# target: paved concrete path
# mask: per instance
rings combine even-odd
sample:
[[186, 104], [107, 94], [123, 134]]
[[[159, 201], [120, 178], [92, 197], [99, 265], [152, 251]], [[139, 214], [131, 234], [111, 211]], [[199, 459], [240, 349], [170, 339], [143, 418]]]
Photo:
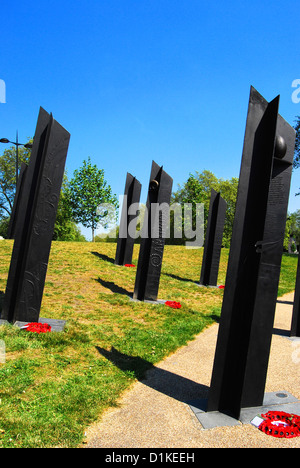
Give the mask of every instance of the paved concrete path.
[[[117, 408], [107, 410], [99, 421], [87, 429], [85, 447], [118, 448], [215, 448], [234, 447], [238, 448], [261, 447], [300, 448], [300, 437], [292, 439], [279, 439], [266, 435], [250, 424], [243, 424], [232, 427], [216, 427], [212, 429], [204, 429], [186, 401], [207, 397], [211, 376], [218, 329], [218, 325], [214, 324], [205, 330], [186, 346], [178, 350], [148, 372], [144, 381], [134, 383], [121, 397]], [[300, 400], [300, 340], [291, 341], [287, 336], [290, 329], [294, 292], [278, 298], [266, 387], [266, 392], [287, 391]]]

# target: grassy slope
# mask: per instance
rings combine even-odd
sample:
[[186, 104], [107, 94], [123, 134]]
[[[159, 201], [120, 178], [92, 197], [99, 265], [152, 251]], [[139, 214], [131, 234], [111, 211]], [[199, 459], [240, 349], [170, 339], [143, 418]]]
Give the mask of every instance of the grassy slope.
[[[74, 447], [81, 443], [85, 427], [101, 415], [105, 408], [116, 404], [119, 394], [137, 378], [141, 378], [148, 368], [187, 342], [218, 318], [224, 293], [221, 289], [199, 288], [194, 282], [199, 280], [202, 255], [202, 250], [192, 250], [177, 246], [166, 246], [158, 298], [180, 301], [182, 309], [172, 309], [165, 306], [131, 302], [127, 295], [133, 291], [136, 269], [116, 266], [112, 263], [115, 255], [115, 244], [53, 242], [44, 292], [41, 316], [68, 320], [65, 332], [42, 335], [32, 334], [7, 325], [0, 328], [0, 340], [4, 340], [6, 351], [6, 363], [0, 365], [0, 447]], [[297, 257], [283, 256], [279, 295], [294, 289]], [[12, 248], [12, 241], [0, 241], [0, 294], [4, 294]], [[224, 284], [229, 250], [223, 250], [220, 264], [219, 283]], [[139, 246], [135, 246], [133, 263], [137, 264]]]

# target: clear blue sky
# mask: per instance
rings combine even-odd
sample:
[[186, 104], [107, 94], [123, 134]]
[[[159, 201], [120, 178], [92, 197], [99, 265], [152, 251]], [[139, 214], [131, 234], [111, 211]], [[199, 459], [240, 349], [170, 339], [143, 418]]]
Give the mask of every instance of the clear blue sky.
[[[296, 3], [289, 0], [281, 1], [119, 0], [13, 0], [1, 0], [1, 12], [0, 79], [6, 83], [6, 103], [0, 103], [1, 126], [0, 136], [13, 140], [17, 129], [22, 142], [34, 133], [39, 107], [43, 107], [72, 134], [66, 165], [69, 179], [87, 156], [100, 168], [104, 169], [106, 178], [117, 196], [123, 193], [127, 170], [136, 176], [143, 184], [142, 201], [145, 201], [152, 159], [162, 166], [174, 179], [173, 191], [186, 181], [190, 173], [206, 169], [225, 179], [239, 175], [250, 85], [254, 86], [268, 101], [280, 94], [280, 114], [293, 126], [296, 115], [300, 115], [300, 104], [292, 102], [292, 82], [300, 77], [299, 42], [299, 9]], [[300, 169], [293, 172], [289, 211], [300, 209], [300, 197], [294, 195], [300, 186]]]

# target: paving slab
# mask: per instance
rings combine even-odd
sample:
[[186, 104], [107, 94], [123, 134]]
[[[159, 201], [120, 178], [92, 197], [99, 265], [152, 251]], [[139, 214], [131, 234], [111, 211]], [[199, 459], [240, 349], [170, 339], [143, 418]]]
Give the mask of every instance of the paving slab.
[[[40, 317], [39, 319], [39, 323], [46, 323], [50, 325], [51, 327], [51, 331], [54, 332], [58, 332], [63, 331], [66, 323], [67, 322], [63, 320], [44, 318]], [[17, 327], [21, 328], [28, 324], [30, 322], [16, 321], [13, 325]], [[5, 320], [0, 319], [0, 326], [4, 325], [9, 323]]]
[[288, 392], [282, 391], [277, 392], [271, 392], [265, 394], [262, 406], [247, 408], [242, 409], [238, 420], [228, 415], [218, 411], [206, 412], [207, 400], [204, 399], [189, 401], [187, 403], [204, 429], [210, 429], [216, 427], [233, 426], [243, 424], [249, 424], [255, 416], [263, 414], [269, 411], [283, 411], [288, 413], [299, 414], [300, 416], [300, 401]]
[[[98, 421], [86, 428], [86, 435], [84, 447], [91, 448], [97, 447], [114, 449], [131, 448], [163, 448], [167, 449], [178, 448], [182, 449], [197, 448], [300, 448], [300, 437], [289, 439], [279, 439], [265, 434], [248, 421], [262, 408], [242, 411], [239, 421], [223, 418], [223, 424], [204, 429], [195, 412], [187, 402], [194, 402], [200, 411], [205, 412], [205, 402], [208, 396], [219, 324], [215, 324], [206, 329], [193, 340], [150, 369], [143, 380], [135, 382], [120, 398], [116, 407], [107, 409]], [[290, 293], [284, 296], [277, 304], [265, 393], [266, 392], [263, 411], [270, 407], [275, 408], [278, 403], [296, 414], [300, 414], [300, 342], [286, 339], [290, 329], [294, 294]], [[286, 393], [287, 397], [277, 396]]]

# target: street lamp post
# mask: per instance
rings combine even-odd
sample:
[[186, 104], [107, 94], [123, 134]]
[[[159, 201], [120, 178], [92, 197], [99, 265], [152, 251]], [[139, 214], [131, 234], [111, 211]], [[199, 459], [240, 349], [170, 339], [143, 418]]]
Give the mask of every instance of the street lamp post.
[[15, 145], [16, 147], [16, 185], [17, 187], [18, 179], [18, 158], [19, 160], [18, 154], [18, 150], [19, 146], [22, 146], [26, 148], [32, 148], [32, 144], [29, 143], [25, 144], [19, 143], [18, 138], [18, 130], [16, 133], [16, 140], [15, 142], [11, 141], [6, 138], [2, 138], [0, 139], [0, 143], [4, 143], [5, 144], [10, 143]]

